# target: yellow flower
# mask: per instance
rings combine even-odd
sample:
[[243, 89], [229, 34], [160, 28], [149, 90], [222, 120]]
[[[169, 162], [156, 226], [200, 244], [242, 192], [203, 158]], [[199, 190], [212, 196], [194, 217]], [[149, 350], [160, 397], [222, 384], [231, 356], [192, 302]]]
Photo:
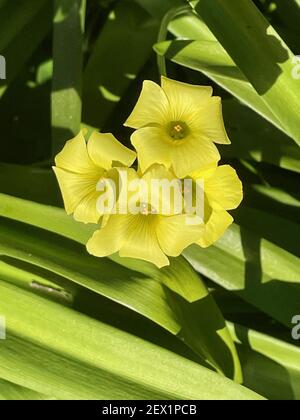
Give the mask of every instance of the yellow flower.
[[142, 92], [134, 110], [124, 125], [138, 130], [132, 135], [132, 143], [137, 150], [140, 166], [143, 172], [149, 168], [152, 164], [157, 163], [165, 165], [168, 169], [172, 167], [176, 175], [181, 179], [201, 167], [220, 161], [220, 156], [217, 148], [214, 143], [226, 144], [230, 143], [225, 130], [222, 114], [221, 98], [212, 96], [212, 88], [207, 86], [196, 86], [175, 81], [162, 76], [162, 87], [151, 81], [145, 81]]
[[213, 165], [205, 170], [195, 172], [191, 176], [193, 180], [202, 179], [204, 183], [204, 224], [202, 228], [200, 239], [195, 242], [205, 248], [210, 246], [220, 239], [227, 229], [233, 223], [233, 219], [227, 210], [233, 210], [239, 206], [243, 198], [243, 188], [241, 183], [235, 170], [228, 165], [219, 166]]
[[101, 216], [97, 208], [97, 200], [104, 191], [97, 191], [99, 181], [107, 182], [110, 178], [115, 179], [117, 174], [113, 167], [120, 163], [124, 165], [130, 166], [136, 158], [135, 153], [118, 142], [112, 134], [93, 133], [87, 143], [81, 131], [75, 138], [67, 142], [64, 148], [56, 157], [55, 161], [56, 165], [53, 169], [58, 180], [62, 194], [66, 211], [68, 215], [73, 214], [76, 221], [87, 223], [98, 223]]
[[[135, 215], [130, 211], [111, 215], [106, 225], [95, 233], [87, 245], [88, 252], [94, 256], [103, 257], [119, 252], [119, 256], [141, 259], [151, 262], [160, 268], [169, 264], [168, 256], [174, 257], [180, 255], [185, 248], [193, 243], [199, 238], [200, 232], [199, 226], [188, 226], [187, 221], [187, 215], [182, 214], [182, 196], [180, 184], [176, 178], [162, 166], [154, 165], [140, 178], [134, 169], [130, 169], [130, 181], [143, 181], [150, 192], [146, 197], [143, 188], [133, 191], [127, 190], [126, 208], [128, 211], [131, 200], [138, 206]], [[158, 188], [155, 183], [150, 185], [151, 180], [173, 181], [174, 188], [171, 196], [165, 195], [163, 188]], [[168, 211], [164, 211], [164, 203], [172, 202]], [[119, 207], [124, 209], [123, 201]]]

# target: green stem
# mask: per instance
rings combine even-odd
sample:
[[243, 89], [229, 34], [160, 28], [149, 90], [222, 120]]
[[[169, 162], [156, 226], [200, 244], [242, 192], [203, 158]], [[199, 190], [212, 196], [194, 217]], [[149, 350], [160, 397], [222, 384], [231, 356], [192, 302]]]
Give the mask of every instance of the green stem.
[[[161, 23], [160, 29], [158, 37], [158, 43], [165, 41], [167, 38], [169, 24], [177, 17], [191, 11], [191, 7], [189, 6], [180, 6], [182, 7], [177, 7], [170, 10], [164, 17]], [[157, 59], [159, 72], [163, 76], [167, 76], [166, 61], [165, 57], [163, 56], [158, 55]]]

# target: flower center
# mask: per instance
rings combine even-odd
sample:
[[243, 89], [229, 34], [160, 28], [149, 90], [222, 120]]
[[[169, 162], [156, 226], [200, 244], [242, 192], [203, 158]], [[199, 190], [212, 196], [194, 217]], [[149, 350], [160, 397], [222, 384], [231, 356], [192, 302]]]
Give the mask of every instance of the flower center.
[[168, 129], [170, 137], [172, 137], [173, 140], [181, 140], [187, 136], [189, 132], [189, 128], [187, 124], [185, 122], [179, 121], [171, 121], [173, 122], [169, 123]]
[[147, 216], [150, 215], [157, 214], [156, 208], [155, 210], [150, 204], [146, 203], [141, 203], [140, 206], [140, 214], [143, 215]]

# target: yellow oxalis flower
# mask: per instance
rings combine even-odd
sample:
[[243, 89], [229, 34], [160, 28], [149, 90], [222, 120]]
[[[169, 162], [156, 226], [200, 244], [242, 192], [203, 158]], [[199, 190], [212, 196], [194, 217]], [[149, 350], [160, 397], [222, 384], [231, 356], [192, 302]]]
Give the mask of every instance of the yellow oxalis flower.
[[[181, 213], [180, 205], [177, 209], [176, 201], [182, 201], [182, 196], [180, 184], [169, 171], [160, 165], [153, 165], [145, 174], [140, 177], [134, 169], [129, 169], [130, 173], [130, 180], [139, 179], [148, 184], [153, 180], [170, 180], [174, 179], [175, 183], [174, 193], [171, 197], [170, 212], [165, 214], [162, 202], [170, 200], [169, 196], [163, 197], [164, 193], [162, 189], [154, 189], [153, 193], [149, 194], [148, 198], [137, 190], [134, 194], [128, 190], [126, 195], [128, 203], [133, 196], [139, 210], [134, 215], [129, 211], [125, 211], [126, 214], [115, 214], [111, 215], [106, 225], [101, 229], [94, 233], [93, 237], [88, 241], [87, 248], [88, 252], [94, 256], [103, 257], [119, 252], [120, 257], [129, 257], [136, 258], [151, 262], [160, 268], [169, 264], [168, 256], [176, 257], [180, 255], [185, 248], [195, 242], [200, 237], [200, 230], [199, 226], [189, 226], [186, 221], [187, 215]], [[120, 207], [123, 207], [123, 203], [120, 203]], [[149, 190], [152, 191], [150, 186]]]
[[232, 217], [227, 210], [232, 210], [237, 208], [240, 204], [243, 198], [243, 186], [235, 170], [230, 165], [225, 165], [217, 167], [217, 165], [212, 165], [204, 170], [195, 172], [191, 176], [193, 180], [202, 179], [204, 183], [204, 221], [205, 223], [202, 227], [200, 238], [195, 242], [205, 248], [210, 246], [220, 239], [228, 228], [234, 221]]
[[202, 167], [220, 160], [220, 155], [214, 143], [226, 144], [230, 143], [225, 130], [222, 114], [221, 98], [212, 96], [212, 88], [207, 86], [197, 86], [179, 82], [162, 77], [161, 87], [151, 81], [145, 81], [142, 92], [134, 110], [124, 125], [138, 130], [132, 136], [131, 140], [138, 153], [139, 163], [143, 172], [149, 168], [152, 164], [157, 163], [165, 165], [168, 169], [172, 167], [176, 175], [181, 178]]
[[81, 131], [76, 137], [66, 143], [63, 149], [56, 157], [55, 161], [56, 165], [53, 169], [58, 180], [62, 194], [67, 215], [73, 214], [76, 221], [87, 223], [98, 223], [101, 216], [97, 208], [97, 201], [99, 197], [103, 192], [97, 191], [98, 182], [107, 182], [110, 178], [115, 179], [117, 175], [114, 166], [120, 164], [130, 166], [136, 158], [136, 153], [125, 147], [111, 134], [93, 133], [87, 143]]

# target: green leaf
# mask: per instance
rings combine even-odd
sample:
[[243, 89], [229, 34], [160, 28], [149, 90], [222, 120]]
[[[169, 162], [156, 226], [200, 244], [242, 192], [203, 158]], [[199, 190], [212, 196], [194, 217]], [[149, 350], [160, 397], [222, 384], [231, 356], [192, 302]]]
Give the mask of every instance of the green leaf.
[[102, 129], [105, 127], [108, 118], [112, 113], [128, 88], [139, 72], [151, 55], [152, 51], [152, 46], [157, 37], [158, 29], [158, 23], [149, 16], [146, 12], [133, 2], [122, 0], [109, 15], [107, 20], [97, 39], [84, 72], [83, 95], [83, 121], [89, 125], [95, 127]]
[[82, 106], [81, 99], [82, 66], [83, 64], [83, 38], [86, 0], [55, 0], [55, 7], [53, 45], [53, 57], [54, 65], [53, 69], [52, 100], [52, 151], [54, 156], [63, 146], [65, 141], [76, 135], [80, 130]]
[[300, 400], [300, 368], [299, 364], [300, 356], [300, 348], [295, 345], [292, 345], [256, 331], [248, 329], [239, 325], [229, 324], [230, 331], [235, 338], [238, 348], [239, 354], [243, 363], [244, 383], [247, 387], [254, 390], [269, 399], [276, 400]]
[[48, 0], [18, 0], [18, 8], [14, 2], [8, 1], [1, 5], [0, 22], [0, 52], [4, 51], [7, 47], [13, 40], [24, 28], [40, 11], [44, 7]]
[[[8, 44], [5, 49], [1, 49], [1, 53], [5, 58], [8, 71], [5, 80], [1, 81], [0, 86], [0, 97], [2, 96], [10, 84], [23, 68], [25, 64], [40, 44], [50, 30], [51, 24], [50, 15], [52, 11], [52, 6], [51, 1], [47, 0], [45, 1], [41, 1], [36, 14], [36, 9], [33, 16], [28, 15], [28, 21], [25, 26], [21, 28], [19, 32], [14, 36]], [[11, 20], [11, 27], [14, 27], [15, 23], [15, 15]]]
[[[250, 399], [262, 399], [254, 393], [198, 365], [159, 347], [149, 343], [62, 306], [40, 298], [6, 283], [0, 282], [1, 299], [0, 310], [7, 318], [8, 338], [1, 343], [0, 364], [0, 376], [4, 379], [55, 398], [72, 399], [224, 399], [252, 400]], [[13, 303], [19, 302], [18, 307]]]
[[149, 13], [159, 19], [162, 19], [167, 12], [172, 8], [175, 7], [179, 7], [186, 4], [187, 3], [183, 0], [163, 0], [165, 1], [157, 0], [135, 0], [136, 4], [137, 3], [145, 9]]
[[51, 170], [33, 166], [26, 166], [0, 163], [0, 186], [1, 192], [13, 195], [21, 198], [28, 199], [45, 204], [58, 205], [61, 201], [61, 195], [58, 188], [56, 180]]
[[189, 248], [183, 253], [195, 269], [226, 289], [235, 292], [248, 302], [260, 309], [285, 325], [289, 326], [294, 315], [298, 313], [300, 294], [300, 269], [299, 258], [278, 247], [245, 228], [234, 225], [215, 245], [207, 249], [202, 249], [196, 245]]
[[244, 206], [243, 206], [235, 213], [235, 218], [238, 224], [243, 226], [250, 230], [254, 231], [259, 235], [271, 242], [293, 254], [300, 258], [299, 242], [300, 232], [300, 225], [287, 219], [262, 210]]
[[0, 401], [3, 400], [15, 400], [13, 401], [20, 400], [46, 400], [50, 398], [46, 396], [31, 390], [10, 382], [0, 379]]
[[242, 0], [235, 2], [228, 0], [217, 0], [213, 2], [209, 0], [199, 0], [194, 8], [217, 38], [275, 116], [279, 121], [285, 132], [295, 140], [300, 146], [299, 116], [298, 111], [300, 104], [300, 85], [293, 75], [295, 63], [294, 56], [284, 42], [269, 23], [250, 0]]
[[[137, 260], [113, 257], [117, 264], [107, 259], [99, 259], [89, 256], [84, 248], [74, 242], [33, 227], [13, 223], [2, 219], [2, 236], [0, 240], [0, 248], [4, 255], [41, 267], [128, 307], [150, 319], [173, 334], [177, 335], [209, 364], [218, 370], [239, 381], [241, 380], [240, 367], [236, 353], [222, 315], [203, 283], [183, 258], [172, 259], [171, 266], [159, 271], [154, 265]], [[83, 243], [87, 241], [95, 227], [76, 223], [61, 210], [33, 203], [7, 196], [1, 195], [0, 214], [4, 216], [40, 227]], [[202, 323], [204, 319], [209, 319], [204, 329]], [[194, 328], [194, 335], [190, 334], [190, 328]]]
[[235, 157], [240, 159], [251, 160], [258, 162], [265, 162], [300, 173], [300, 151], [297, 145], [288, 137], [278, 130], [272, 125], [244, 106], [233, 99], [223, 100], [223, 110], [224, 118], [229, 137], [232, 142], [231, 147], [221, 147], [221, 154], [226, 158], [231, 158]]

